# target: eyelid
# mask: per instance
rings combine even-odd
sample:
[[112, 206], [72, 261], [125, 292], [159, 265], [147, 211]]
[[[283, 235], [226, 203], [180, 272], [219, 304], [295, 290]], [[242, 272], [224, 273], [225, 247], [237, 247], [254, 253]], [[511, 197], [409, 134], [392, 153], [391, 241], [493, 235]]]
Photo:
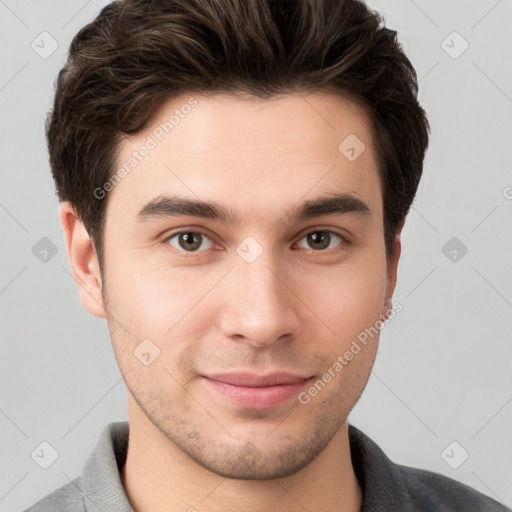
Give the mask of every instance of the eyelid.
[[[218, 250], [218, 244], [213, 237], [208, 234], [204, 228], [190, 227], [180, 227], [180, 228], [165, 235], [162, 242], [167, 244], [172, 250], [183, 254], [187, 254], [190, 257], [195, 254], [199, 254], [208, 250], [207, 249], [192, 251], [180, 250], [170, 245], [169, 240], [177, 235], [185, 233], [196, 233], [202, 235], [212, 242], [212, 244], [216, 245]], [[326, 232], [337, 235], [341, 238], [342, 242], [338, 247], [343, 247], [351, 243], [350, 237], [346, 234], [342, 233], [338, 230], [328, 227], [307, 227], [297, 237], [297, 243], [301, 241], [306, 235], [317, 232]], [[323, 253], [328, 253], [335, 248], [324, 250], [320, 250], [308, 249], [318, 254]]]
[[162, 243], [167, 244], [173, 251], [192, 256], [195, 254], [203, 253], [209, 249], [198, 250], [194, 251], [187, 251], [178, 249], [174, 247], [169, 243], [171, 238], [173, 238], [177, 235], [188, 233], [196, 233], [201, 235], [209, 240], [214, 246], [218, 246], [218, 244], [212, 236], [206, 232], [205, 228], [187, 227], [182, 227], [174, 231], [173, 231], [165, 235], [162, 240]]
[[296, 237], [300, 240], [308, 234], [318, 232], [325, 232], [332, 233], [339, 236], [344, 242], [344, 243], [349, 244], [351, 241], [351, 236], [347, 231], [340, 228], [335, 228], [324, 226], [316, 226], [312, 227], [309, 227], [304, 230]]
[[199, 233], [204, 235], [213, 240], [212, 235], [208, 229], [203, 227], [192, 225], [186, 225], [184, 226], [180, 226], [170, 230], [163, 235], [163, 239], [166, 240], [171, 237], [177, 234], [182, 233], [191, 233], [189, 232]]
[[308, 229], [299, 236], [298, 239], [297, 244], [301, 242], [304, 237], [311, 233], [322, 232], [330, 233], [335, 235], [341, 239], [340, 243], [334, 247], [329, 248], [320, 250], [316, 250], [311, 248], [307, 248], [304, 250], [312, 252], [316, 254], [330, 254], [334, 251], [340, 251], [344, 249], [351, 244], [351, 239], [346, 235], [334, 229], [326, 228], [314, 228], [312, 229]]
[[[323, 231], [336, 234], [348, 242], [350, 238], [347, 232], [343, 233], [333, 228], [329, 227], [309, 227], [300, 232], [299, 235], [295, 235], [294, 238], [297, 237], [300, 239], [307, 235], [311, 233]], [[162, 241], [167, 241], [174, 236], [178, 234], [194, 232], [194, 233], [198, 233], [208, 238], [214, 242], [214, 238], [203, 228], [191, 227], [185, 227], [183, 228], [179, 228], [175, 231], [169, 233], [164, 236]]]

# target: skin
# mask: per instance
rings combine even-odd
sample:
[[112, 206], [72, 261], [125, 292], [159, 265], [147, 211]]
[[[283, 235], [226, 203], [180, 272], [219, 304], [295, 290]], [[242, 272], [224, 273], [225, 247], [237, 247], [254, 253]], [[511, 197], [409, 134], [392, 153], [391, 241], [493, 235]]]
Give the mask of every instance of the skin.
[[[338, 95], [318, 92], [305, 96], [290, 94], [263, 100], [223, 94], [193, 96], [199, 103], [107, 196], [103, 277], [92, 242], [70, 204], [62, 203], [60, 213], [71, 265], [84, 309], [96, 316], [107, 319], [114, 352], [127, 387], [130, 434], [127, 462], [120, 473], [129, 499], [137, 511], [199, 510], [296, 511], [359, 511], [363, 496], [351, 463], [347, 418], [367, 383], [377, 350], [377, 335], [306, 405], [294, 398], [274, 408], [259, 410], [235, 405], [206, 384], [203, 374], [237, 371], [265, 374], [279, 370], [319, 379], [363, 330], [386, 317], [395, 285], [400, 249], [399, 232], [389, 262], [385, 256], [382, 194], [369, 117], [362, 107]], [[137, 220], [137, 213], [148, 201], [161, 194], [179, 194], [188, 198], [214, 201], [237, 212], [240, 225], [192, 216]], [[344, 192], [364, 201], [371, 213], [328, 214], [303, 221], [286, 222], [285, 214], [299, 202], [334, 192]], [[140, 134], [122, 139], [118, 161], [121, 166], [157, 126], [191, 97], [188, 93], [163, 104], [150, 124]], [[355, 161], [348, 160], [337, 147], [349, 134], [355, 134], [367, 147]], [[199, 250], [187, 252], [173, 235], [180, 230], [206, 233]], [[160, 349], [160, 356], [146, 367], [133, 353], [143, 339], [149, 339]], [[255, 239], [263, 252], [249, 264], [235, 250], [248, 235]], [[333, 231], [327, 248], [318, 249], [306, 234]]]

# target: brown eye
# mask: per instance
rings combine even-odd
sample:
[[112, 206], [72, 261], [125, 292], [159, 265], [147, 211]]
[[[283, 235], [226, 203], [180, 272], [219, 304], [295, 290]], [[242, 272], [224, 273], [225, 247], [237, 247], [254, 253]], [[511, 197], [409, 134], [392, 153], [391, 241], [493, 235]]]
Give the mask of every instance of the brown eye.
[[[211, 240], [205, 235], [203, 233], [191, 231], [182, 231], [174, 234], [167, 239], [170, 245], [179, 250], [181, 249], [187, 252], [197, 252], [200, 247], [202, 246], [205, 239], [209, 241], [211, 246]], [[177, 239], [178, 246], [174, 243]]]
[[332, 247], [330, 243], [337, 240], [343, 242], [343, 238], [338, 234], [331, 231], [323, 230], [319, 230], [307, 234], [300, 240], [306, 239], [309, 248], [320, 251]]

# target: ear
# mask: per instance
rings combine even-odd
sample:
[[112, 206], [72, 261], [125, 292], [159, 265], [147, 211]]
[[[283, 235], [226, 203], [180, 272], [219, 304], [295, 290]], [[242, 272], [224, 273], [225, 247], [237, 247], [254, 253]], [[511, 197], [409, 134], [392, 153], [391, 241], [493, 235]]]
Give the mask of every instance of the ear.
[[81, 302], [84, 308], [93, 315], [102, 318], [106, 318], [105, 308], [102, 295], [102, 283], [96, 251], [92, 242], [85, 228], [79, 219], [70, 203], [66, 201], [61, 204], [59, 211], [59, 215], [64, 234], [70, 264], [75, 281], [77, 283]]
[[391, 300], [394, 292], [397, 280], [397, 272], [398, 264], [401, 252], [401, 233], [404, 225], [405, 219], [404, 219], [399, 226], [394, 241], [391, 256], [387, 264], [387, 283], [385, 304], [384, 305], [385, 309], [383, 314], [386, 318], [389, 316], [392, 306]]

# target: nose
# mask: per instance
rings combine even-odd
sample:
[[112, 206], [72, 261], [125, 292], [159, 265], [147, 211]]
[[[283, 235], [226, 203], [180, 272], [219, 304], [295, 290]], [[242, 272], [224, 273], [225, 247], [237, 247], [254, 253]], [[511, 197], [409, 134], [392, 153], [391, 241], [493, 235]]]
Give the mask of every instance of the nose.
[[294, 279], [291, 272], [285, 272], [284, 264], [268, 251], [263, 252], [256, 261], [249, 263], [240, 258], [235, 261], [235, 267], [230, 273], [223, 289], [221, 316], [221, 329], [224, 336], [242, 342], [263, 348], [279, 341], [292, 340], [298, 336], [301, 328], [301, 321], [300, 310], [301, 302], [294, 293]]

